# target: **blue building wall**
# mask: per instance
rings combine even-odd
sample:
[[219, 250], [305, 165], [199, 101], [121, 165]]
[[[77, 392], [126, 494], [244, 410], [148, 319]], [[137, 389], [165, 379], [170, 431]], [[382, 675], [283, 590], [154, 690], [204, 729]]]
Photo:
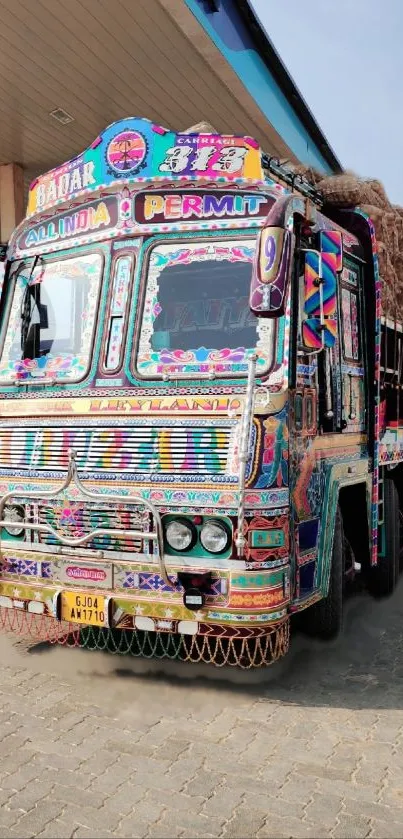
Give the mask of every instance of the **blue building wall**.
[[331, 173], [331, 168], [323, 157], [285, 95], [280, 88], [266, 64], [257, 51], [249, 32], [237, 8], [236, 0], [220, 0], [217, 11], [213, 12], [205, 0], [184, 0], [187, 5], [231, 66], [268, 120], [299, 160], [324, 172]]

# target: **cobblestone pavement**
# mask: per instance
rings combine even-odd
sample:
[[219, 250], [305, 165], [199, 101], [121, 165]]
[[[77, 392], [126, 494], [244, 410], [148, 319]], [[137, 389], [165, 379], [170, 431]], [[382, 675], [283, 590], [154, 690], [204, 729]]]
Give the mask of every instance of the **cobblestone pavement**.
[[232, 674], [194, 665], [151, 664], [96, 653], [58, 648], [36, 654], [21, 651], [3, 636], [0, 648], [1, 690], [0, 743], [0, 837], [84, 837], [190, 837], [391, 837], [403, 837], [403, 675], [402, 584], [393, 599], [378, 605], [364, 595], [349, 602], [344, 635], [335, 644], [323, 646], [295, 637], [292, 653], [282, 665], [263, 674]]

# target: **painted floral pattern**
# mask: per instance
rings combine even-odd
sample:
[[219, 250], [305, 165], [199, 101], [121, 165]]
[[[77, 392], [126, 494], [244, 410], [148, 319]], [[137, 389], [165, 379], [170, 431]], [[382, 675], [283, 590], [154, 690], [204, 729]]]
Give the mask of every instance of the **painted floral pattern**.
[[152, 342], [155, 320], [161, 312], [161, 304], [159, 298], [159, 278], [164, 268], [179, 265], [188, 265], [209, 260], [220, 261], [225, 260], [234, 263], [252, 263], [255, 244], [240, 240], [235, 241], [191, 243], [173, 248], [162, 246], [155, 248], [150, 257], [145, 305], [137, 358], [137, 368], [142, 375], [149, 376], [158, 375], [170, 370], [177, 372], [206, 374], [210, 372], [217, 374], [246, 373], [248, 358], [256, 351], [258, 355], [257, 370], [262, 373], [269, 367], [273, 330], [273, 325], [270, 321], [261, 319], [256, 321], [257, 339], [255, 347], [241, 347], [217, 349], [206, 347], [196, 347], [191, 350], [164, 347], [153, 349]]

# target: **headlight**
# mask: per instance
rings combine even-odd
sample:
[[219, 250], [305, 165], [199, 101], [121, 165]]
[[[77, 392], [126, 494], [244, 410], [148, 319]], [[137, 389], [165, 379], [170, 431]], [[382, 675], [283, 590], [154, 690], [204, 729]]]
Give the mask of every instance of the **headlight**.
[[25, 512], [23, 508], [19, 506], [14, 505], [10, 505], [5, 507], [3, 514], [3, 520], [6, 520], [16, 522], [16, 526], [5, 526], [4, 528], [9, 535], [18, 537], [24, 533], [24, 529], [17, 524], [25, 521]]
[[190, 525], [182, 521], [171, 521], [167, 526], [165, 532], [166, 541], [170, 547], [177, 551], [184, 551], [190, 548], [194, 540], [194, 531]]
[[221, 524], [214, 522], [208, 522], [201, 528], [200, 535], [200, 541], [205, 550], [215, 554], [223, 552], [227, 547], [229, 543], [229, 534], [226, 528]]

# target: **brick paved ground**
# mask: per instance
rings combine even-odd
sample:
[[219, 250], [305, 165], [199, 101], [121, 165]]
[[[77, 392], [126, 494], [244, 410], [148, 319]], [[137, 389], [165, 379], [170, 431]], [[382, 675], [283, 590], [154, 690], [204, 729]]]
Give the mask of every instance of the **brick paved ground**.
[[296, 637], [293, 654], [282, 667], [263, 676], [242, 675], [229, 684], [226, 673], [216, 674], [194, 666], [168, 663], [164, 667], [97, 654], [59, 649], [39, 654], [21, 654], [3, 637], [0, 647], [1, 696], [0, 733], [0, 837], [89, 837], [248, 837], [403, 837], [403, 583], [393, 599], [380, 605], [363, 596], [350, 603], [344, 636], [334, 645], [322, 647]]

